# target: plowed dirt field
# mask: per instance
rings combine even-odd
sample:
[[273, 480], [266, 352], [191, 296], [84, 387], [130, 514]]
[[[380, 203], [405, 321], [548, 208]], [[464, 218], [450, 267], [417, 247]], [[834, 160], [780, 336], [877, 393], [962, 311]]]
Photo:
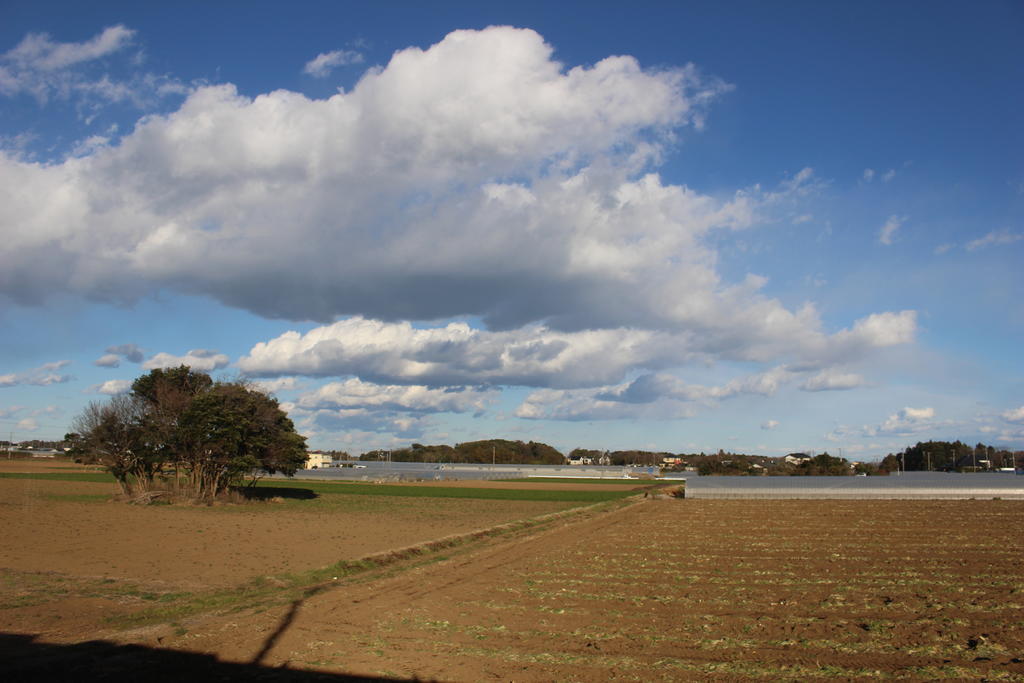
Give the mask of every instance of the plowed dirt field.
[[[545, 525], [458, 548], [384, 570], [319, 583], [275, 598], [262, 594], [253, 605], [234, 603], [162, 623], [151, 621], [133, 628], [95, 620], [96, 604], [67, 602], [66, 627], [11, 618], [28, 607], [5, 606], [2, 630], [35, 637], [10, 643], [76, 642], [98, 637], [114, 643], [144, 645], [151, 650], [122, 652], [123, 666], [146, 667], [176, 652], [181, 670], [217, 661], [221, 678], [280, 675], [284, 681], [296, 670], [372, 678], [460, 681], [640, 680], [870, 678], [1024, 680], [1024, 504], [1012, 501], [798, 501], [670, 500], [637, 498], [632, 502], [561, 518]], [[379, 515], [380, 530], [415, 518], [394, 509]], [[228, 525], [233, 515], [206, 510], [199, 512]], [[246, 541], [259, 545], [262, 535], [252, 530]]]

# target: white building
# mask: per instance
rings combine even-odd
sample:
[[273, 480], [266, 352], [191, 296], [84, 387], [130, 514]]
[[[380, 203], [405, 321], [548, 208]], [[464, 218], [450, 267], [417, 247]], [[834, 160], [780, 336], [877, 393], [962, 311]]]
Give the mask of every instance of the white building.
[[331, 466], [332, 461], [332, 456], [328, 454], [308, 452], [306, 462], [304, 466], [305, 469], [314, 469]]

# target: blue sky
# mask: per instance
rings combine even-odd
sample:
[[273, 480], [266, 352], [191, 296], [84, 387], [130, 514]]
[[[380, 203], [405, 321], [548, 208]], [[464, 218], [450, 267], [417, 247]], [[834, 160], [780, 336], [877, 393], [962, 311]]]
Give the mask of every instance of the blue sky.
[[548, 442], [558, 447], [732, 450], [773, 455], [810, 448], [870, 460], [929, 437], [1024, 447], [1024, 275], [1024, 107], [1024, 8], [1017, 2], [785, 3], [345, 3], [46, 3], [6, 2], [0, 14], [0, 343], [0, 431], [17, 439], [60, 438], [85, 403], [115, 394], [148, 369], [185, 362], [225, 379], [248, 378], [276, 394], [313, 447], [351, 451], [497, 437]]

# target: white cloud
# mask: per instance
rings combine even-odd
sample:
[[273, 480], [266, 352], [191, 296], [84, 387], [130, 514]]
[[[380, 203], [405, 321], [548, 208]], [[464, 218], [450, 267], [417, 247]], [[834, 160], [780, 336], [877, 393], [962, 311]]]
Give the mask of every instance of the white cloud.
[[423, 384], [428, 386], [486, 384], [541, 386], [583, 386], [618, 380], [633, 364], [667, 362], [679, 359], [668, 335], [638, 330], [595, 330], [571, 333], [556, 332], [539, 325], [502, 332], [480, 330], [463, 323], [451, 323], [444, 327], [417, 329], [408, 323], [387, 323], [353, 317], [300, 335], [290, 331], [270, 341], [258, 344], [238, 363], [243, 372], [255, 376], [294, 374], [313, 376], [357, 375], [373, 381]]
[[298, 389], [300, 385], [298, 378], [294, 377], [281, 377], [271, 380], [265, 380], [253, 382], [257, 388], [264, 393], [271, 394], [280, 391], [286, 391]]
[[776, 367], [764, 372], [737, 378], [721, 386], [707, 386], [687, 383], [671, 375], [659, 374], [642, 375], [633, 381], [618, 385], [593, 388], [564, 390], [542, 389], [530, 393], [517, 408], [516, 416], [527, 419], [598, 420], [636, 418], [667, 419], [679, 419], [695, 416], [698, 405], [707, 406], [721, 400], [744, 394], [771, 396], [791, 378], [790, 370], [784, 367]]
[[903, 418], [916, 421], [934, 418], [935, 412], [933, 408], [929, 407], [917, 409], [909, 407], [905, 407], [899, 414]]
[[1021, 407], [1014, 409], [1007, 410], [1001, 414], [1001, 417], [1008, 422], [1024, 422], [1024, 404]]
[[531, 392], [516, 409], [515, 414], [518, 418], [572, 421], [589, 421], [640, 418], [671, 419], [684, 419], [695, 415], [695, 407], [672, 401], [658, 401], [647, 403], [637, 403], [609, 399], [614, 395], [606, 390], [614, 388], [566, 390], [542, 389]]
[[779, 426], [779, 422], [775, 420], [769, 420], [761, 424], [761, 430], [772, 430]]
[[199, 349], [192, 349], [183, 356], [177, 356], [164, 352], [157, 353], [141, 365], [146, 370], [171, 368], [184, 365], [203, 372], [210, 372], [227, 366], [230, 361], [228, 356], [211, 350]]
[[896, 233], [908, 218], [904, 216], [891, 215], [880, 230], [879, 235], [879, 242], [885, 245], [892, 245]]
[[108, 145], [111, 141], [111, 137], [97, 135], [93, 135], [75, 143], [71, 151], [71, 156], [87, 156], [96, 152], [104, 146]]
[[[876, 170], [867, 167], [862, 174], [862, 182], [869, 183], [873, 181], [877, 174]], [[880, 179], [883, 183], [888, 183], [896, 176], [896, 169], [890, 169], [881, 174]]]
[[83, 62], [95, 60], [125, 48], [131, 41], [135, 32], [121, 25], [116, 25], [105, 29], [98, 35], [87, 41], [79, 43], [64, 43], [54, 42], [50, 36], [44, 33], [29, 34], [14, 48], [2, 56], [2, 61], [19, 64], [25, 69], [41, 71], [52, 71], [65, 68]]
[[37, 421], [33, 418], [27, 418], [20, 420], [17, 424], [18, 429], [26, 431], [34, 431], [38, 430], [39, 426]]
[[600, 397], [607, 400], [629, 403], [649, 403], [666, 398], [683, 401], [710, 401], [727, 398], [742, 394], [773, 395], [789, 378], [789, 370], [784, 367], [777, 367], [767, 371], [732, 380], [721, 386], [707, 386], [687, 383], [673, 376], [665, 374], [646, 374], [624, 385], [616, 387], [607, 387], [600, 393]]
[[345, 65], [358, 64], [364, 61], [363, 55], [359, 52], [347, 50], [336, 50], [325, 53], [321, 53], [315, 58], [307, 63], [304, 68], [303, 72], [318, 78], [326, 77], [336, 67]]
[[332, 382], [297, 399], [297, 406], [309, 410], [331, 408], [350, 410], [382, 410], [419, 413], [454, 412], [459, 413], [480, 413], [496, 398], [498, 392], [468, 387], [453, 387], [434, 389], [419, 385], [379, 385], [351, 378], [341, 382]]
[[834, 336], [835, 346], [843, 352], [852, 355], [855, 348], [880, 348], [909, 343], [914, 339], [917, 329], [917, 316], [915, 311], [901, 311], [872, 314], [855, 322], [853, 329], [841, 331]]
[[107, 347], [105, 355], [94, 361], [95, 365], [102, 367], [119, 367], [122, 358], [133, 363], [141, 363], [144, 357], [142, 349], [135, 344], [130, 343]]
[[[400, 50], [385, 68], [369, 71], [352, 91], [316, 101], [285, 90], [247, 99], [229, 85], [197, 88], [176, 113], [146, 118], [118, 142], [62, 164], [39, 166], [0, 156], [0, 180], [25, 190], [0, 209], [0, 223], [13, 234], [0, 262], [4, 291], [22, 303], [35, 303], [60, 289], [111, 300], [129, 300], [159, 286], [209, 295], [227, 304], [273, 317], [328, 319], [347, 314], [416, 319], [478, 315], [501, 327], [549, 318], [560, 327], [583, 326], [628, 312], [649, 317], [686, 318], [724, 290], [714, 270], [714, 253], [701, 241], [710, 231], [750, 226], [757, 199], [744, 191], [723, 202], [644, 174], [674, 129], [696, 121], [708, 103], [728, 88], [691, 67], [645, 71], [630, 57], [615, 57], [567, 70], [551, 59], [551, 49], [532, 30], [457, 31], [432, 48]], [[665, 311], [669, 294], [694, 289], [693, 297]], [[360, 254], [338, 264], [338, 254]], [[605, 314], [610, 299], [623, 302]]]
[[843, 373], [832, 370], [825, 370], [808, 379], [801, 385], [801, 389], [812, 392], [824, 391], [847, 390], [863, 386], [866, 384], [865, 380], [861, 375], [853, 373]]
[[65, 383], [71, 380], [73, 376], [57, 373], [58, 370], [70, 364], [68, 359], [44, 364], [36, 368], [21, 372], [0, 375], [0, 388], [22, 385], [49, 386], [48, 385]]
[[144, 355], [142, 349], [135, 344], [131, 343], [111, 346], [106, 349], [106, 353], [120, 356], [133, 363], [138, 363], [142, 362]]
[[131, 390], [132, 380], [109, 380], [100, 384], [90, 387], [89, 392], [107, 395], [111, 396], [126, 393]]
[[374, 441], [378, 441], [381, 435], [388, 435], [392, 439], [407, 439], [420, 439], [434, 425], [429, 414], [381, 409], [353, 408], [354, 409], [334, 408], [306, 409], [293, 404], [282, 405], [302, 432], [308, 436], [329, 434], [336, 435], [340, 433], [353, 434], [374, 435], [373, 439], [363, 438], [359, 440], [364, 444]]
[[968, 251], [972, 251], [986, 247], [1000, 245], [1008, 245], [1024, 239], [1024, 234], [1014, 233], [1007, 229], [993, 231], [982, 237], [969, 242], [965, 247]]
[[[802, 330], [783, 314], [781, 321], [765, 320], [767, 329], [747, 329], [741, 320], [719, 331], [705, 330], [706, 338], [687, 330], [676, 332], [622, 328], [559, 332], [537, 324], [506, 331], [479, 330], [464, 323], [451, 323], [444, 327], [415, 329], [411, 324], [351, 318], [301, 334], [292, 331], [256, 345], [237, 363], [242, 371], [253, 377], [283, 375], [334, 376], [354, 375], [377, 382], [415, 384], [433, 386], [482, 384], [566, 388], [595, 387], [614, 384], [635, 370], [656, 371], [698, 360], [772, 358], [784, 353], [796, 353], [811, 365], [857, 359], [874, 349], [911, 342], [916, 329], [916, 314], [910, 310], [898, 313], [874, 314], [856, 322], [853, 327], [830, 336], [817, 332], [810, 316], [804, 318], [808, 327]], [[750, 387], [757, 383], [761, 393], [772, 393], [789, 371], [778, 368], [743, 379]], [[735, 393], [744, 389], [735, 381], [720, 390]]]
[[[451, 33], [435, 46], [397, 51], [386, 66], [369, 69], [352, 90], [319, 100], [280, 90], [248, 98], [228, 84], [195, 88], [176, 112], [145, 117], [117, 141], [82, 145], [81, 156], [42, 166], [0, 152], [0, 186], [21, 189], [0, 206], [6, 248], [0, 254], [0, 293], [21, 305], [38, 305], [61, 292], [124, 303], [161, 289], [206, 296], [265, 317], [329, 322], [302, 335], [294, 331], [256, 345], [238, 364], [248, 376], [358, 377], [365, 382], [429, 387], [480, 385], [592, 390], [610, 413], [652, 406], [598, 397], [631, 377], [654, 375], [689, 363], [752, 362], [767, 369], [721, 387], [706, 388], [705, 402], [744, 392], [769, 394], [791, 378], [790, 365], [820, 370], [847, 363], [881, 347], [913, 341], [917, 321], [913, 311], [872, 314], [835, 333], [824, 329], [813, 303], [792, 310], [765, 293], [766, 279], [753, 273], [728, 282], [719, 274], [718, 238], [780, 216], [801, 215], [791, 204], [821, 187], [809, 167], [771, 189], [745, 188], [715, 197], [663, 181], [656, 168], [683, 128], [701, 126], [706, 109], [730, 87], [692, 67], [645, 69], [631, 56], [608, 57], [591, 66], [568, 67], [553, 59], [553, 49], [535, 31], [496, 27]], [[160, 352], [145, 363], [147, 369], [185, 364], [208, 371], [228, 364], [224, 354], [194, 351], [182, 357]], [[420, 330], [405, 322], [464, 318], [481, 320], [485, 330], [458, 323]], [[690, 412], [686, 399], [669, 395], [656, 403], [669, 414]], [[88, 86], [114, 97], [121, 83], [93, 81]], [[680, 397], [698, 388], [676, 385]], [[131, 360], [126, 349], [106, 353]]]
[[869, 436], [874, 436], [879, 433], [901, 435], [909, 435], [933, 429], [935, 425], [932, 421], [936, 415], [932, 407], [918, 408], [906, 407], [901, 410], [889, 416], [883, 424], [876, 428], [865, 430]]
[[953, 249], [955, 245], [950, 243], [945, 243], [935, 247], [933, 251], [936, 255], [944, 254], [948, 252]]
[[[88, 120], [101, 105], [111, 102], [129, 102], [142, 108], [169, 95], [183, 95], [189, 88], [173, 78], [140, 71], [126, 52], [135, 40], [135, 31], [122, 25], [116, 25], [105, 29], [91, 39], [81, 42], [60, 42], [43, 33], [30, 33], [16, 46], [0, 56], [0, 95], [9, 96], [28, 93], [42, 105], [52, 99], [67, 100], [76, 99], [81, 106], [79, 114]], [[119, 58], [122, 68], [131, 72], [119, 79], [110, 75], [108, 62]], [[76, 154], [88, 154], [96, 148], [100, 138], [91, 135], [89, 142], [77, 145]]]

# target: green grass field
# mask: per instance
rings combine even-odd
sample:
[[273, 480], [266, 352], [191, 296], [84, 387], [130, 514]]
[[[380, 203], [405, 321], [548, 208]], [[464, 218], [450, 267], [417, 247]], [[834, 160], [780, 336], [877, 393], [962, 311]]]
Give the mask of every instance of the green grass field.
[[[641, 479], [607, 478], [587, 478], [565, 477], [532, 477], [528, 478], [517, 478], [501, 480], [501, 481], [531, 483], [554, 483], [577, 484], [598, 484], [617, 485], [640, 486], [650, 486], [667, 483], [675, 483], [677, 481]], [[679, 481], [680, 484], [684, 482]]]
[[623, 498], [633, 495], [633, 491], [602, 491], [474, 488], [379, 484], [354, 482], [335, 482], [295, 481], [275, 479], [258, 482], [258, 487], [307, 489], [322, 495], [340, 494], [403, 497], [450, 498], [466, 498], [479, 499], [594, 503]]
[[[595, 503], [623, 498], [632, 495], [632, 491], [611, 490], [607, 491], [521, 489], [507, 489], [397, 485], [354, 482], [327, 482], [304, 480], [271, 479], [258, 482], [257, 488], [277, 488], [309, 491], [317, 495], [345, 495], [432, 498], [455, 498], [493, 500]], [[102, 483], [114, 483], [114, 478], [110, 474], [95, 472], [61, 472], [57, 473], [0, 473], [0, 478], [47, 480]]]
[[107, 473], [103, 472], [77, 472], [31, 473], [14, 473], [0, 472], [0, 478], [13, 479], [45, 480], [56, 481], [90, 482], [97, 483], [115, 483], [114, 477]]

